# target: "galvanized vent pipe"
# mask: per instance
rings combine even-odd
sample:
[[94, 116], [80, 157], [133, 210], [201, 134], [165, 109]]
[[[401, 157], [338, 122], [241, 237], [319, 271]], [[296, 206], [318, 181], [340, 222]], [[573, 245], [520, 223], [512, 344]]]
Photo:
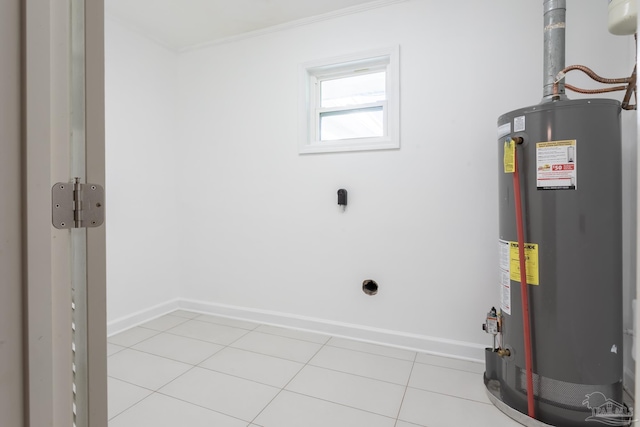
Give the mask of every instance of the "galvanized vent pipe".
[[[544, 75], [543, 102], [552, 101], [554, 94], [554, 84], [558, 73], [565, 68], [565, 36], [566, 0], [544, 0]], [[566, 99], [564, 80], [558, 82], [557, 93], [561, 99]]]

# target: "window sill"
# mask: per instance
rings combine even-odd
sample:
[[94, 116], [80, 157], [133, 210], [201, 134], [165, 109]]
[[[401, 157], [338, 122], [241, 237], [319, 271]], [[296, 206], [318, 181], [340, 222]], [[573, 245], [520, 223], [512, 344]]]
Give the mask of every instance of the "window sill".
[[299, 148], [299, 154], [305, 154], [329, 153], [342, 152], [366, 151], [400, 149], [399, 141], [388, 138], [368, 138], [366, 139], [340, 140], [317, 142], [301, 144]]

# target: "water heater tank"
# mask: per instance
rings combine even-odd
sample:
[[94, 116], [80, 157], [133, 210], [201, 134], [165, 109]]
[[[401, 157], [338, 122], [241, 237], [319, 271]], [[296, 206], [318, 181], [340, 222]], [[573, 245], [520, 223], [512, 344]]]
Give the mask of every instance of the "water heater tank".
[[503, 406], [527, 415], [525, 360], [513, 174], [505, 173], [502, 154], [511, 138], [522, 137], [524, 142], [516, 149], [520, 173], [531, 327], [533, 386], [537, 420], [550, 425], [568, 427], [594, 426], [592, 415], [597, 400], [589, 401], [589, 396], [601, 396], [613, 405], [622, 403], [623, 394], [622, 309], [621, 148], [620, 103], [609, 98], [550, 102], [510, 112], [498, 118], [498, 147], [501, 154], [499, 169], [499, 245], [501, 280], [502, 348], [509, 351], [504, 355], [488, 349], [485, 379], [488, 388]]
[[610, 32], [615, 35], [633, 35], [637, 30], [637, 0], [609, 0], [609, 9], [608, 27]]

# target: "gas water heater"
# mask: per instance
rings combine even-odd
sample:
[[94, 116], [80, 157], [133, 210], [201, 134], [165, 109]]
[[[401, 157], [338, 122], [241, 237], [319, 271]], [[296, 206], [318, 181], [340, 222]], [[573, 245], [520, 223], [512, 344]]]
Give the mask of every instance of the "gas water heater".
[[494, 339], [494, 345], [485, 351], [486, 367], [484, 378], [489, 398], [497, 407], [523, 425], [575, 427], [601, 424], [622, 426], [630, 423], [632, 411], [623, 404], [622, 243], [621, 107], [629, 109], [628, 96], [635, 91], [635, 72], [627, 79], [606, 79], [626, 82], [628, 90], [623, 103], [610, 99], [569, 100], [564, 94], [563, 74], [569, 69], [591, 70], [582, 66], [564, 67], [564, 1], [546, 0], [545, 5], [545, 86], [543, 102], [507, 113], [498, 118], [499, 181], [499, 234], [498, 245], [501, 297], [499, 309], [491, 308], [483, 327]]
[[[511, 141], [521, 141], [516, 150], [523, 208], [526, 214], [524, 247], [531, 323], [532, 371], [537, 420], [556, 426], [586, 426], [592, 410], [584, 403], [590, 393], [599, 393], [614, 402], [622, 403], [622, 302], [621, 159], [620, 102], [605, 99], [555, 101], [510, 112], [500, 117], [498, 146], [501, 153], [510, 149]], [[493, 348], [487, 350], [486, 382], [489, 389], [495, 391], [497, 384], [501, 403], [527, 414], [527, 397], [519, 255], [513, 180], [501, 160], [499, 171], [499, 268], [502, 282], [500, 329], [502, 354]]]

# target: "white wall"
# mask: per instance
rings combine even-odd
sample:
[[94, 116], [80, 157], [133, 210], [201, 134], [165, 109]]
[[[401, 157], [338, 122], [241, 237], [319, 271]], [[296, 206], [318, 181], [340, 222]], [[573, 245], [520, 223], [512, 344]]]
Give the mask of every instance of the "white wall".
[[[542, 3], [504, 0], [492, 2], [411, 0], [395, 5], [175, 55], [115, 22], [107, 21], [107, 155], [109, 320], [123, 326], [170, 306], [179, 298], [183, 307], [310, 328], [478, 359], [489, 339], [479, 328], [487, 309], [499, 303], [496, 272], [497, 206], [497, 168], [496, 119], [502, 113], [539, 102], [542, 94]], [[298, 67], [300, 63], [397, 44], [401, 50], [401, 150], [391, 151], [308, 155], [298, 155]], [[606, 30], [606, 2], [568, 1], [567, 64], [582, 63], [607, 76], [627, 76], [632, 68], [632, 37], [612, 37]], [[349, 190], [349, 208], [343, 214], [336, 205], [336, 192], [340, 187]], [[362, 280], [371, 278], [380, 284], [379, 294], [370, 298], [361, 291]], [[570, 74], [569, 82], [590, 86], [583, 76]]]
[[[351, 332], [362, 337], [378, 329], [395, 331], [423, 349], [481, 358], [481, 347], [490, 342], [479, 327], [488, 308], [499, 304], [496, 272], [497, 206], [497, 168], [496, 117], [510, 110], [538, 103], [542, 94], [542, 2], [476, 1], [450, 2], [415, 0], [379, 9], [185, 53], [180, 57], [179, 84], [183, 170], [189, 181], [180, 203], [189, 209], [191, 218], [183, 224], [183, 297], [194, 301], [191, 307], [222, 312], [257, 317], [266, 312], [280, 314], [282, 322], [294, 324], [299, 317], [316, 319], [318, 327], [329, 331], [335, 324], [356, 326]], [[396, 44], [401, 46], [401, 150], [299, 156], [297, 149], [299, 63]], [[633, 67], [629, 54], [632, 37], [612, 37], [606, 30], [606, 2], [568, 1], [567, 64], [582, 63], [607, 76], [627, 76]], [[370, 298], [361, 291], [362, 280], [371, 278], [380, 283], [379, 295]], [[336, 192], [340, 187], [349, 190], [349, 208], [342, 214], [336, 206]], [[446, 339], [461, 341], [463, 347], [449, 346]], [[571, 75], [570, 82], [583, 83], [583, 78]], [[389, 342], [403, 343], [389, 335]]]
[[107, 164], [106, 189], [107, 207], [108, 317], [110, 321], [130, 316], [176, 298], [179, 292], [178, 279], [179, 267], [176, 261], [179, 251], [176, 197], [178, 172], [175, 159], [184, 141], [180, 140], [176, 130], [177, 70], [177, 55], [161, 47], [111, 19], [106, 19], [106, 160]]

